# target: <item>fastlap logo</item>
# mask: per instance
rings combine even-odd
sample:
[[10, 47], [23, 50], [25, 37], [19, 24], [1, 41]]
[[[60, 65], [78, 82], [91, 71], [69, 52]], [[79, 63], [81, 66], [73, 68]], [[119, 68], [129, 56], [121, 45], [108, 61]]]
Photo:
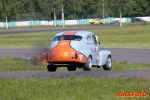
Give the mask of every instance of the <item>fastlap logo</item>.
[[61, 43], [61, 45], [68, 45], [66, 44], [68, 43], [65, 42]]
[[94, 49], [92, 48], [91, 50], [93, 54], [94, 50]]
[[147, 93], [145, 92], [126, 92], [124, 93], [125, 92], [120, 93], [122, 92], [117, 92], [117, 97], [147, 97]]

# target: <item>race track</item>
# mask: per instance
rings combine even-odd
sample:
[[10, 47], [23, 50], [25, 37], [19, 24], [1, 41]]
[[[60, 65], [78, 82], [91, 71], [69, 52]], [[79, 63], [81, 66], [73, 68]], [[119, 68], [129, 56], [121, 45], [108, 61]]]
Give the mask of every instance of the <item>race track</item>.
[[72, 31], [87, 30], [91, 30], [106, 29], [113, 29], [128, 28], [139, 28], [150, 27], [150, 26], [125, 26], [121, 27], [118, 26], [114, 27], [88, 27], [74, 28], [50, 28], [36, 29], [25, 29], [11, 30], [0, 30], [0, 34], [7, 34], [22, 33], [28, 33], [41, 32], [45, 32], [60, 31]]
[[106, 71], [102, 70], [104, 71], [72, 71], [56, 72], [27, 72], [11, 73], [0, 73], [0, 78], [64, 78], [72, 76], [74, 76], [74, 75], [78, 77], [104, 77], [104, 78], [109, 77], [113, 78], [118, 77], [133, 77], [135, 76], [141, 78], [149, 78], [150, 80], [150, 71], [148, 70], [114, 70]]
[[[73, 74], [78, 77], [113, 77], [134, 77], [134, 76], [142, 78], [150, 78], [150, 70], [115, 70], [107, 71], [101, 70], [103, 71], [84, 71], [62, 72], [28, 72], [10, 73], [0, 73], [0, 78], [49, 78], [69, 77]], [[104, 48], [101, 50], [107, 49], [105, 50], [109, 50], [112, 52], [112, 56], [113, 60], [118, 62], [121, 61], [128, 61], [128, 63], [149, 63], [150, 61], [150, 49], [138, 49], [116, 48]], [[30, 59], [31, 58], [34, 56], [39, 54], [39, 51], [44, 50], [46, 49], [30, 49], [32, 48], [24, 49], [17, 49], [13, 48], [15, 49], [0, 49], [0, 57], [8, 56], [11, 57], [18, 57]], [[115, 67], [114, 65], [113, 67]]]
[[[112, 57], [113, 61], [119, 62], [122, 61], [127, 61], [129, 63], [150, 63], [150, 49], [144, 49], [128, 48], [103, 48], [100, 50], [110, 50], [112, 53]], [[12, 57], [18, 57], [27, 59], [31, 59], [32, 57], [40, 54], [40, 51], [45, 51], [45, 52], [49, 50], [47, 49], [40, 49], [30, 48], [22, 49], [24, 48], [16, 49], [18, 48], [14, 48], [10, 49], [0, 49], [0, 57], [7, 57], [5, 56]]]
[[[73, 73], [75, 76], [82, 77], [113, 77], [111, 78], [118, 77], [132, 77], [137, 76], [135, 77], [145, 78], [145, 77], [150, 79], [150, 70], [115, 70], [107, 71], [101, 70], [103, 71], [78, 71], [68, 72], [70, 71], [64, 72], [28, 72], [10, 73], [0, 73], [0, 78], [48, 78], [55, 77], [53, 78], [60, 77], [70, 77]], [[103, 48], [100, 50], [110, 50], [112, 53], [112, 57], [113, 61], [119, 62], [122, 61], [126, 61], [129, 63], [150, 63], [150, 49], [145, 49], [127, 48]], [[75, 28], [66, 28], [40, 29], [32, 29], [14, 30], [0, 30], [0, 34], [6, 34], [23, 33], [40, 32], [44, 32], [61, 31], [65, 31], [82, 30], [101, 29], [112, 29], [129, 28], [148, 27], [150, 26], [128, 26], [126, 27], [101, 27]], [[27, 59], [31, 59], [33, 56], [38, 55], [40, 51], [46, 51], [49, 49], [44, 49], [26, 48], [27, 49], [22, 48], [18, 49], [14, 48], [9, 49], [4, 48], [0, 49], [0, 57], [18, 57]], [[113, 67], [115, 67], [114, 65]]]

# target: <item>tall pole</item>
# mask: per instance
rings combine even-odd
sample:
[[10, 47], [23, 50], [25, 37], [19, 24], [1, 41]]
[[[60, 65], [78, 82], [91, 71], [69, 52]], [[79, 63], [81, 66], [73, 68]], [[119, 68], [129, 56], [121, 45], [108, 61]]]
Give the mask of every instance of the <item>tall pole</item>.
[[64, 17], [63, 6], [63, 0], [62, 2], [62, 22], [63, 28], [65, 28], [64, 21]]
[[104, 0], [103, 1], [103, 15], [104, 23], [105, 25], [105, 21], [104, 10]]
[[120, 10], [120, 27], [122, 27], [122, 18], [121, 5], [121, 1], [119, 2]]
[[56, 19], [55, 8], [54, 10], [54, 18], [55, 28], [56, 26]]
[[6, 29], [8, 29], [7, 19], [7, 15], [6, 6], [6, 0], [5, 1], [5, 11], [6, 23]]

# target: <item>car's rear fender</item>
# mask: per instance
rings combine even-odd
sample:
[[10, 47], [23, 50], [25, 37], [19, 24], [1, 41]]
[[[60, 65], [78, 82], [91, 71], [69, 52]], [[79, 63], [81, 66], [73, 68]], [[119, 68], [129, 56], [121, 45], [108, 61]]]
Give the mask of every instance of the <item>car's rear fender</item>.
[[79, 52], [83, 54], [84, 54], [84, 55], [87, 59], [91, 54], [92, 56], [92, 54], [91, 50], [79, 50], [81, 51], [77, 51]]
[[111, 57], [111, 52], [107, 50], [101, 50], [100, 52], [99, 50], [99, 55], [100, 61], [99, 62], [99, 66], [102, 66], [106, 64], [107, 58], [110, 54]]
[[59, 41], [52, 41], [51, 43], [50, 50], [57, 46], [59, 43]]

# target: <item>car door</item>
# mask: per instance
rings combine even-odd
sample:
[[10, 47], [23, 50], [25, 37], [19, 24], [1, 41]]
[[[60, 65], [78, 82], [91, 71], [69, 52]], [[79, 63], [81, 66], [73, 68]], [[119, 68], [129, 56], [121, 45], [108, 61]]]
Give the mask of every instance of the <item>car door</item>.
[[93, 59], [95, 63], [98, 63], [99, 61], [99, 53], [98, 55], [99, 50], [99, 46], [97, 42], [96, 38], [93, 34], [92, 37], [92, 42], [94, 50], [94, 54]]

